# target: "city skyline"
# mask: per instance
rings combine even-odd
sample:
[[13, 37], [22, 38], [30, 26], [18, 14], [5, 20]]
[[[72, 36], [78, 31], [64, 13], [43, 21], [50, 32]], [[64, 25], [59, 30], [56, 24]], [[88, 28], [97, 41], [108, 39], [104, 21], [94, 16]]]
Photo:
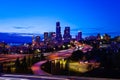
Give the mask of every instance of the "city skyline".
[[20, 80], [24, 79], [29, 80], [38, 80], [42, 79], [53, 80], [51, 79], [58, 80], [71, 80], [92, 79], [99, 80], [104, 79], [102, 80], [111, 79], [120, 79], [120, 0], [0, 0], [0, 79], [7, 80]]
[[66, 0], [23, 0], [18, 1], [14, 0], [11, 1], [7, 0], [3, 0], [5, 1], [0, 1], [0, 8], [1, 6], [0, 13], [0, 32], [4, 32], [11, 33], [11, 32], [18, 33], [35, 33], [42, 34], [45, 32], [51, 32], [55, 31], [55, 22], [60, 21], [61, 23], [61, 27], [62, 35], [64, 32], [64, 27], [66, 26], [70, 26], [71, 30], [71, 35], [75, 37], [75, 36], [79, 30], [83, 32], [83, 38], [84, 36], [93, 35], [97, 35], [95, 34], [100, 33], [102, 34], [107, 33], [113, 36], [115, 36], [120, 35], [120, 23], [119, 25], [120, 19], [120, 1], [118, 0], [108, 0], [110, 1], [104, 0], [82, 0], [76, 1], [70, 0], [72, 1]]

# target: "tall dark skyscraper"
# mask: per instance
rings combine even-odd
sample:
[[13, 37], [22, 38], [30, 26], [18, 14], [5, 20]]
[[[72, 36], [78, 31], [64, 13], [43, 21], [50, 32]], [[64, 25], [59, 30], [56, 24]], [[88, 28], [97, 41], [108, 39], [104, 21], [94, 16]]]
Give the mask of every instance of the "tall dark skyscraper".
[[64, 42], [70, 42], [71, 38], [70, 31], [70, 27], [65, 27], [63, 38], [64, 38]]
[[61, 32], [60, 22], [56, 22], [56, 39], [59, 43], [60, 42], [62, 41], [62, 37]]

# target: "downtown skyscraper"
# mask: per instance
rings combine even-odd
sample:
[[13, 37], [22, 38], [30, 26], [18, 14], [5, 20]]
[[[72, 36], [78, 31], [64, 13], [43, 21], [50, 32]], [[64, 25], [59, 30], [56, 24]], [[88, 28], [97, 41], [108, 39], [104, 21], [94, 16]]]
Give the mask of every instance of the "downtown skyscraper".
[[60, 22], [56, 22], [56, 40], [59, 42], [63, 41], [62, 40], [62, 36], [61, 31]]
[[71, 38], [70, 31], [70, 27], [65, 27], [64, 34], [63, 36], [64, 42], [70, 42]]
[[77, 41], [82, 40], [82, 32], [80, 31], [78, 31], [78, 35], [76, 35], [76, 39]]

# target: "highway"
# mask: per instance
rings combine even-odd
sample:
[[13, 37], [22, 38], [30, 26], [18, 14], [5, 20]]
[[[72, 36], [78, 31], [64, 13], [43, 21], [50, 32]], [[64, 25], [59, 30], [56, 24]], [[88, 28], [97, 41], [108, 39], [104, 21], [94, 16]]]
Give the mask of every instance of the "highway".
[[69, 50], [63, 50], [53, 53], [52, 53], [48, 55], [47, 56], [47, 60], [42, 61], [35, 63], [31, 68], [34, 74], [37, 75], [52, 75], [46, 72], [41, 69], [41, 65], [45, 63], [45, 61], [46, 63], [48, 59], [49, 61], [53, 60], [60, 59], [67, 57], [69, 57], [73, 51], [72, 49], [67, 49]]
[[[35, 64], [31, 67], [35, 75], [23, 75], [9, 74], [1, 74], [0, 79], [1, 80], [118, 80], [120, 79], [116, 79], [102, 78], [97, 78], [87, 77], [83, 77], [69, 76], [64, 76], [52, 75], [41, 70], [40, 64], [41, 65], [47, 61], [46, 59], [45, 61], [41, 61]], [[70, 56], [73, 50], [69, 49], [70, 50], [64, 50], [53, 53], [49, 55], [47, 59], [51, 61], [52, 60], [64, 58]]]
[[42, 75], [44, 76], [40, 75], [13, 75], [9, 74], [5, 74], [1, 76], [0, 79], [1, 80], [118, 80], [120, 79], [116, 79], [102, 78], [97, 78], [87, 77], [83, 77], [69, 76], [56, 76], [58, 75], [54, 76], [56, 75], [48, 76], [46, 76]]

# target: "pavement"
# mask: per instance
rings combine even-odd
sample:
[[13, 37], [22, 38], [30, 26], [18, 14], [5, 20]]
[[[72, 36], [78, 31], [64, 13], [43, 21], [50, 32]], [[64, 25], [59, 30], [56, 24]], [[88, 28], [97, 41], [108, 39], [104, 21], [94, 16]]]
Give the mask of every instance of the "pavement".
[[0, 54], [0, 63], [6, 62], [15, 61], [18, 57], [20, 60], [24, 58], [24, 56], [32, 56], [32, 54]]
[[36, 75], [15, 75], [9, 74], [5, 74], [1, 76], [0, 75], [0, 80], [120, 80], [120, 79], [116, 79], [102, 78], [97, 78], [87, 77], [83, 77], [69, 76], [60, 76], [54, 75], [50, 76]]
[[41, 61], [35, 64], [31, 67], [32, 70], [34, 75], [52, 75], [46, 72], [41, 69], [41, 65], [47, 62], [47, 60], [43, 60], [45, 61]]

